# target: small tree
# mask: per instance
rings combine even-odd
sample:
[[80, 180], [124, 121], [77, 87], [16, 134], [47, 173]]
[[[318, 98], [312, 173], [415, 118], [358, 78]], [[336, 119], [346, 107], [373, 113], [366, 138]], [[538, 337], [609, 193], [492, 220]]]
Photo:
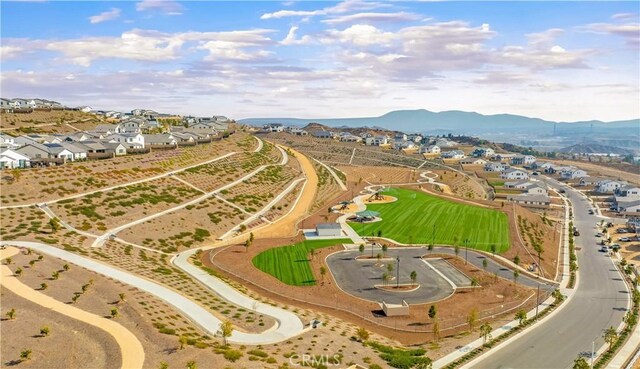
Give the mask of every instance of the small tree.
[[515, 265], [519, 265], [520, 263], [520, 259], [519, 255], [516, 255], [513, 260], [513, 261]]
[[252, 231], [249, 236], [249, 240], [251, 244], [252, 244], [255, 238], [255, 237]]
[[359, 249], [359, 253], [362, 255], [363, 254], [365, 250], [365, 246], [364, 244], [360, 244]]
[[495, 255], [497, 251], [497, 245], [493, 244], [490, 247], [492, 253], [495, 257]]
[[378, 253], [376, 256], [378, 263], [381, 261], [382, 255], [383, 254]]
[[16, 312], [15, 308], [12, 308], [11, 310], [6, 313], [6, 315], [10, 320], [14, 320], [16, 316]]
[[561, 292], [560, 289], [557, 289], [552, 292], [552, 297], [554, 297], [555, 301], [553, 302], [557, 305], [563, 301], [565, 297]]
[[70, 269], [69, 265], [65, 263], [63, 266], [64, 271], [68, 271]]
[[52, 218], [51, 218], [49, 222], [49, 225], [51, 229], [52, 233], [56, 233], [60, 228], [60, 223], [58, 218], [56, 217]]
[[516, 283], [520, 273], [519, 272], [516, 268], [513, 272], [514, 285]]
[[30, 260], [29, 263], [29, 265], [32, 269], [35, 268], [36, 260]]
[[387, 285], [389, 278], [389, 276], [387, 272], [384, 272], [382, 275], [383, 284], [386, 285]]
[[111, 318], [116, 319], [114, 318], [118, 317], [119, 313], [118, 309], [116, 308], [112, 308], [110, 312]]
[[413, 285], [417, 284], [416, 283], [417, 277], [417, 273], [416, 271], [412, 271], [410, 274], [410, 278], [411, 280]]
[[482, 265], [485, 272], [486, 272], [486, 270], [488, 266], [488, 262], [486, 258], [484, 260], [483, 258]]
[[182, 350], [184, 349], [186, 344], [187, 344], [188, 340], [188, 338], [186, 336], [182, 335], [180, 335], [178, 340], [179, 342], [179, 349]]
[[57, 280], [58, 279], [60, 274], [59, 275], [59, 271], [54, 271], [52, 274], [52, 278], [53, 280]]
[[435, 305], [431, 305], [429, 309], [428, 314], [429, 318], [433, 320], [434, 319], [437, 317], [437, 309]]
[[431, 252], [434, 250], [434, 246], [433, 244], [429, 244], [428, 247], [428, 251]]
[[85, 284], [81, 286], [82, 292], [83, 293], [84, 293], [88, 290], [89, 286], [89, 284]]
[[385, 244], [382, 245], [383, 256], [387, 257], [386, 256], [386, 252], [388, 251], [388, 246]]
[[168, 363], [164, 362], [160, 362], [158, 368], [161, 369], [168, 369], [169, 367]]
[[230, 320], [226, 320], [220, 324], [219, 333], [223, 339], [223, 344], [227, 346], [227, 339], [232, 335], [234, 328]]
[[74, 295], [71, 300], [72, 300], [72, 303], [76, 303], [80, 296], [80, 294], [76, 294], [78, 293], [74, 294]]
[[391, 274], [394, 270], [394, 268], [393, 263], [388, 263], [386, 267], [388, 272]]
[[454, 252], [456, 256], [457, 258], [460, 252], [460, 246], [458, 245], [454, 245]]
[[515, 315], [515, 319], [519, 321], [519, 325], [522, 326], [526, 323], [527, 319], [527, 314], [525, 310], [521, 309], [517, 311]]
[[612, 351], [613, 345], [617, 340], [618, 338], [618, 334], [615, 328], [611, 326], [612, 327], [610, 327], [604, 331], [603, 337], [605, 342], [609, 344], [609, 346], [608, 351]]
[[324, 279], [325, 274], [326, 276], [327, 271], [326, 267], [322, 266], [321, 265], [320, 270], [321, 280], [323, 281]]
[[22, 276], [21, 275], [23, 271], [22, 268], [18, 267], [14, 273], [16, 277]]
[[50, 332], [50, 328], [47, 326], [45, 326], [40, 329], [40, 335], [44, 337], [48, 336]]
[[369, 339], [370, 334], [369, 333], [365, 328], [361, 327], [356, 331], [356, 333], [358, 338], [360, 342], [364, 342]]
[[469, 332], [473, 332], [474, 329], [478, 319], [478, 312], [477, 308], [474, 307], [470, 312], [467, 317], [467, 323], [469, 327]]
[[579, 357], [574, 360], [573, 369], [590, 369], [590, 366], [586, 359], [583, 357]]
[[248, 252], [249, 247], [251, 246], [251, 242], [248, 240], [247, 240], [244, 242], [245, 252]]
[[21, 351], [20, 356], [21, 361], [23, 361], [30, 360], [31, 358], [32, 350], [28, 349], [24, 349], [26, 350]]
[[45, 283], [41, 283], [40, 288], [42, 290], [46, 290], [48, 287], [49, 286]]
[[433, 321], [432, 329], [434, 337], [435, 342], [438, 342], [440, 337], [440, 323], [439, 319], [435, 318]]
[[191, 360], [192, 361], [187, 362], [186, 367], [188, 369], [197, 369], [197, 365], [195, 361]]
[[487, 344], [486, 343], [488, 339], [489, 341], [491, 338], [491, 333], [492, 329], [490, 324], [487, 321], [480, 326], [480, 337], [484, 338], [483, 339], [483, 343]]
[[125, 298], [125, 293], [119, 293], [119, 304], [120, 302], [124, 302], [126, 301]]
[[313, 260], [315, 255], [315, 249], [311, 248], [310, 251], [310, 259]]
[[9, 257], [7, 258], [6, 259], [6, 265], [11, 265], [12, 263], [12, 259], [13, 258]]

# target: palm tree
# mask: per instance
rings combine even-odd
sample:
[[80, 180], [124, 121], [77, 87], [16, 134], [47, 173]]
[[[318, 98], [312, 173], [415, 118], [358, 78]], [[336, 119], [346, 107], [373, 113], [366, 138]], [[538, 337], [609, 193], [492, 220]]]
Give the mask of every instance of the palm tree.
[[416, 271], [412, 271], [410, 274], [410, 278], [411, 280], [413, 285], [417, 284], [416, 283], [417, 277], [417, 273]]
[[49, 327], [45, 326], [40, 329], [40, 333], [42, 337], [45, 337], [49, 335], [50, 331]]
[[491, 326], [487, 321], [480, 326], [480, 337], [484, 338], [483, 339], [483, 343], [486, 343], [488, 339], [489, 341], [491, 338], [491, 333], [492, 329]]
[[578, 358], [574, 360], [574, 364], [572, 368], [575, 369], [589, 369], [590, 367], [589, 363], [587, 361], [584, 357], [578, 357]]
[[382, 257], [382, 254], [379, 253], [376, 255], [377, 261], [379, 263]]
[[15, 308], [12, 308], [11, 310], [6, 313], [6, 315], [10, 320], [14, 320], [16, 316], [16, 312]]
[[223, 339], [223, 343], [226, 347], [227, 343], [227, 338], [231, 336], [233, 332], [234, 328], [230, 320], [226, 320], [220, 324], [219, 332], [221, 336]]
[[313, 260], [315, 255], [315, 249], [311, 248], [310, 251], [310, 259]]
[[515, 320], [516, 318], [519, 322], [519, 325], [522, 326], [526, 323], [527, 319], [527, 314], [525, 310], [521, 309], [517, 311], [515, 315]]
[[324, 279], [325, 274], [326, 276], [327, 271], [326, 267], [322, 266], [321, 265], [320, 270], [321, 280], [323, 281]]
[[429, 252], [432, 252], [434, 248], [434, 245], [433, 244], [429, 244], [428, 247]]
[[470, 332], [473, 332], [474, 329], [478, 319], [478, 311], [474, 306], [467, 317], [467, 323], [469, 327]]
[[618, 334], [615, 328], [611, 326], [611, 327], [605, 330], [603, 336], [604, 339], [609, 345], [608, 351], [612, 351], [613, 345], [617, 340], [618, 338]]

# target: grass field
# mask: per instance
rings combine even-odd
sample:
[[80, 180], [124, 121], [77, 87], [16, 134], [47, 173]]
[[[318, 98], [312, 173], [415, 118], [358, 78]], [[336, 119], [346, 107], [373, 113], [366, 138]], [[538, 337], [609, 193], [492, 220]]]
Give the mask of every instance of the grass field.
[[310, 285], [314, 285], [316, 281], [308, 261], [310, 251], [320, 248], [327, 247], [344, 243], [351, 243], [351, 239], [333, 239], [331, 240], [316, 240], [300, 242], [292, 245], [274, 248], [265, 251], [255, 256], [252, 261], [254, 266], [264, 272], [274, 276], [285, 284], [299, 286]]
[[383, 237], [390, 238], [402, 243], [413, 244], [428, 244], [434, 242], [438, 244], [456, 244], [464, 246], [464, 240], [469, 239], [469, 247], [487, 251], [491, 251], [491, 245], [496, 244], [498, 253], [505, 251], [509, 248], [508, 216], [500, 211], [445, 200], [441, 198], [412, 190], [392, 188], [384, 193], [399, 198], [396, 202], [385, 204], [368, 204], [366, 209], [376, 211], [381, 214], [382, 221], [368, 224], [350, 223], [354, 230], [361, 235], [377, 235], [380, 230]]

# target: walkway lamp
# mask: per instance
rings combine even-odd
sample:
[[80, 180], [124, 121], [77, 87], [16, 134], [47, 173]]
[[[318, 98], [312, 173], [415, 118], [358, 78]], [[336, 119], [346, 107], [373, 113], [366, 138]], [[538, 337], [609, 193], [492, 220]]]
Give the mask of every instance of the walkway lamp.
[[397, 275], [396, 279], [397, 283], [397, 288], [399, 288], [399, 276], [400, 266], [399, 268], [400, 259], [398, 255], [396, 259], [397, 261]]

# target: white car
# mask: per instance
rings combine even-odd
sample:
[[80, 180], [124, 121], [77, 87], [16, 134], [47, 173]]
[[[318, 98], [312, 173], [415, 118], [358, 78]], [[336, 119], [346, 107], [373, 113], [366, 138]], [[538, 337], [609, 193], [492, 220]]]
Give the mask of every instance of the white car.
[[629, 242], [632, 240], [628, 237], [623, 237], [617, 240], [620, 242]]

